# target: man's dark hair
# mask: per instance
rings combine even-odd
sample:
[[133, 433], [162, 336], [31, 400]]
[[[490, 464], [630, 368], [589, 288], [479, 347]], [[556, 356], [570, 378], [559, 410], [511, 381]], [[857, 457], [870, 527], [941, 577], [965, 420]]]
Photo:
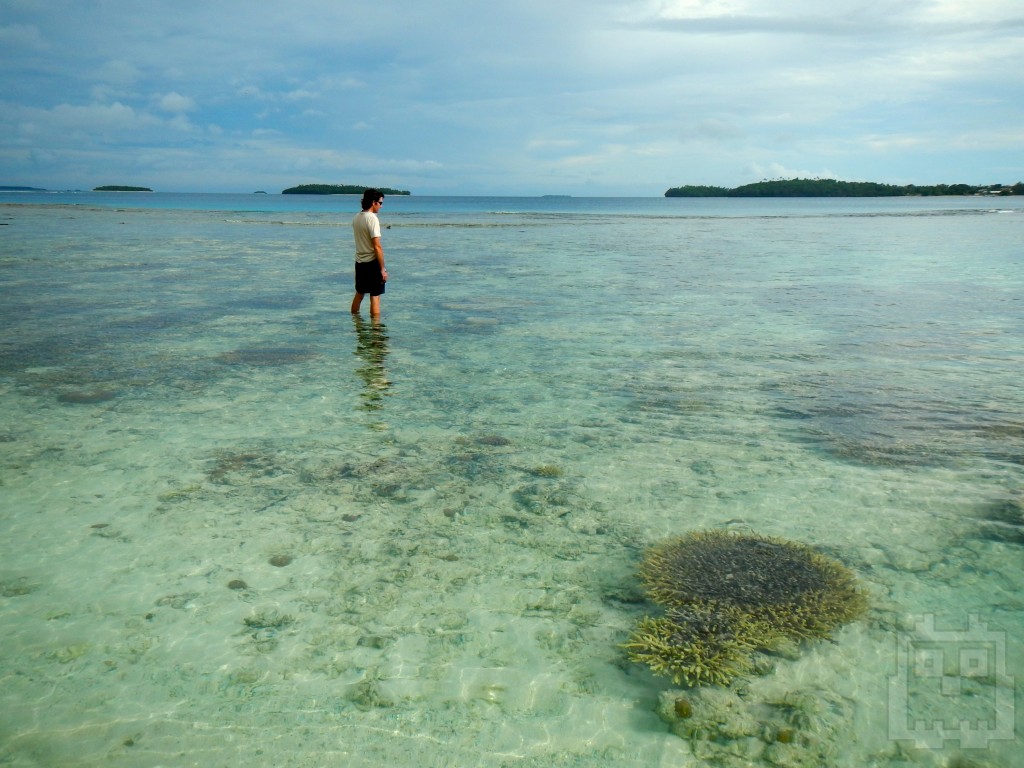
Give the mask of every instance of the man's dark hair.
[[376, 189], [371, 188], [365, 190], [362, 196], [361, 206], [363, 211], [367, 210], [378, 200], [383, 197], [383, 193]]

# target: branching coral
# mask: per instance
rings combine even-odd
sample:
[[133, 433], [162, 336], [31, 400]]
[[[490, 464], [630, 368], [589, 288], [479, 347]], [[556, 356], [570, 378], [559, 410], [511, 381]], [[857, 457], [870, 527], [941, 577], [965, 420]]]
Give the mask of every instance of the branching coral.
[[675, 682], [727, 684], [733, 677], [748, 670], [753, 649], [769, 647], [786, 639], [826, 638], [833, 629], [860, 616], [866, 609], [866, 599], [849, 569], [802, 544], [775, 538], [735, 534], [725, 531], [694, 532], [657, 545], [646, 554], [639, 572], [651, 599], [667, 608], [664, 617], [642, 619], [626, 647], [632, 660], [646, 663], [655, 673], [670, 676]]
[[689, 606], [670, 610], [661, 618], [644, 617], [639, 623], [630, 640], [625, 646], [631, 660], [647, 664], [655, 673], [671, 677], [676, 684], [698, 685], [704, 683], [727, 684], [737, 675], [749, 670], [749, 653], [771, 636], [771, 629], [763, 623], [749, 618], [738, 611], [710, 606]]

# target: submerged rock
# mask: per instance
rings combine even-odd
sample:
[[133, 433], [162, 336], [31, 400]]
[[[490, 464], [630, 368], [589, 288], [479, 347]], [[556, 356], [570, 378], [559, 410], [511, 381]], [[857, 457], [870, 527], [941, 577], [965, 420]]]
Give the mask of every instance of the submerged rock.
[[1019, 495], [997, 501], [992, 503], [984, 510], [979, 528], [979, 536], [984, 539], [1015, 544], [1024, 544], [1024, 495]]
[[691, 691], [667, 690], [660, 695], [656, 711], [674, 734], [689, 741], [694, 755], [705, 765], [726, 766], [746, 766], [754, 763], [787, 768], [817, 768], [835, 764], [840, 744], [853, 742], [853, 703], [833, 692], [816, 689], [795, 690], [777, 698], [764, 698], [723, 688], [702, 688]]

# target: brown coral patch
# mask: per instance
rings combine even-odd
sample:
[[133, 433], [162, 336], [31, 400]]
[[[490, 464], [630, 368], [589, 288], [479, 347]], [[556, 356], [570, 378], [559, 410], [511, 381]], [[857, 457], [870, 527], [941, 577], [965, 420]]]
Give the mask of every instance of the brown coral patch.
[[866, 608], [866, 600], [848, 569], [805, 545], [781, 539], [713, 530], [693, 533], [669, 541], [650, 549], [641, 567], [641, 576], [653, 600], [668, 607], [682, 607], [692, 605], [716, 605], [738, 609], [752, 618], [766, 621], [787, 636], [799, 638], [826, 636], [831, 630], [860, 616]]

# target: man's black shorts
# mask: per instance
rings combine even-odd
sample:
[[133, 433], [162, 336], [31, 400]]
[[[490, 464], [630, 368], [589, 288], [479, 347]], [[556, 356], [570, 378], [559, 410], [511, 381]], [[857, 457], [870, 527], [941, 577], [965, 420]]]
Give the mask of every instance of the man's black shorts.
[[355, 293], [377, 296], [384, 294], [386, 284], [382, 279], [380, 266], [378, 261], [374, 260], [369, 262], [355, 262]]

